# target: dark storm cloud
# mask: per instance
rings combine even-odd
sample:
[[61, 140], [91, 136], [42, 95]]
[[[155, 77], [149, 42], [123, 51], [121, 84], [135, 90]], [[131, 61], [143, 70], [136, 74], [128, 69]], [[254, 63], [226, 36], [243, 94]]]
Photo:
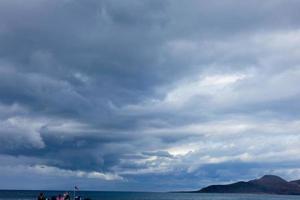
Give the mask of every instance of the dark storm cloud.
[[[37, 182], [29, 187], [55, 188], [51, 175], [62, 181], [60, 187], [68, 187], [70, 176], [87, 188], [98, 189], [97, 184], [106, 189], [143, 190], [172, 190], [172, 185], [177, 189], [186, 189], [198, 187], [215, 181], [224, 182], [237, 179], [247, 172], [246, 178], [253, 178], [262, 172], [276, 172], [289, 177], [297, 172], [294, 159], [298, 151], [299, 132], [298, 109], [299, 89], [294, 85], [299, 85], [299, 1], [292, 1], [212, 1], [97, 1], [65, 0], [61, 1], [31, 0], [24, 2], [16, 0], [5, 0], [0, 2], [0, 149], [3, 174], [12, 173], [11, 177], [6, 176], [0, 186], [9, 183], [7, 187], [13, 187], [19, 176], [27, 179], [31, 176]], [[280, 158], [291, 164], [284, 167], [278, 164]]]

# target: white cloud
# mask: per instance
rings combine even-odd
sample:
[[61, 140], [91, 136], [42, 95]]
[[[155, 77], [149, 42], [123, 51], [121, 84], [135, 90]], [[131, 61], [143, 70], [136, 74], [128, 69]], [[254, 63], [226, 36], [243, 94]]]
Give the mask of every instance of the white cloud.
[[31, 169], [35, 172], [40, 174], [56, 176], [76, 177], [85, 178], [91, 178], [105, 180], [109, 181], [116, 180], [122, 180], [124, 179], [120, 176], [116, 174], [110, 173], [103, 173], [95, 171], [89, 172], [78, 170], [72, 171], [74, 170], [69, 170], [61, 169], [56, 167], [41, 165], [37, 165], [29, 168]]
[[10, 117], [10, 118], [0, 121], [0, 125], [1, 129], [0, 141], [4, 141], [3, 145], [8, 146], [13, 149], [17, 147], [19, 145], [28, 145], [25, 143], [28, 143], [34, 147], [39, 148], [44, 148], [45, 144], [40, 135], [39, 130], [43, 125], [43, 122], [37, 120], [33, 120], [25, 118], [19, 117]]
[[230, 86], [238, 81], [243, 80], [247, 76], [243, 74], [230, 74], [228, 75], [215, 75], [205, 76], [197, 80], [184, 83], [180, 83], [178, 86], [167, 93], [165, 99], [160, 103], [167, 106], [169, 105], [169, 104], [177, 106], [183, 105], [193, 98], [199, 96], [211, 96], [213, 97], [217, 95]]
[[[211, 104], [210, 107], [220, 98], [228, 93], [232, 93], [232, 87], [240, 81], [242, 81], [248, 77], [248, 74], [235, 73], [233, 74], [215, 74], [201, 75], [200, 77], [193, 80], [187, 80], [179, 81], [173, 88], [169, 89], [165, 92], [164, 98], [160, 99], [148, 99], [145, 101], [135, 105], [128, 105], [122, 108], [121, 107], [121, 112], [127, 113], [138, 112], [136, 113], [159, 112], [165, 110], [175, 109], [179, 109], [185, 106], [188, 106], [191, 102], [196, 103], [193, 101], [199, 102], [198, 106], [202, 107], [201, 104]], [[213, 102], [206, 102], [211, 101]]]

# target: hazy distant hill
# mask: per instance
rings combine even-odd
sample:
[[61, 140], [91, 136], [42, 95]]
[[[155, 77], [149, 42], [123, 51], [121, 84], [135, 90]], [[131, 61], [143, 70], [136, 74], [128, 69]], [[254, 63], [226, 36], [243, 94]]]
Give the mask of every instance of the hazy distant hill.
[[295, 181], [291, 181], [291, 183], [295, 183], [299, 185], [300, 185], [300, 180], [293, 180]]
[[251, 180], [247, 182], [242, 181], [226, 185], [213, 185], [203, 188], [200, 190], [194, 192], [205, 193], [251, 193], [260, 194], [258, 193], [265, 194], [275, 194], [296, 195], [300, 195], [300, 180], [291, 181], [289, 182], [285, 180], [280, 177], [272, 175], [265, 175], [259, 179]]

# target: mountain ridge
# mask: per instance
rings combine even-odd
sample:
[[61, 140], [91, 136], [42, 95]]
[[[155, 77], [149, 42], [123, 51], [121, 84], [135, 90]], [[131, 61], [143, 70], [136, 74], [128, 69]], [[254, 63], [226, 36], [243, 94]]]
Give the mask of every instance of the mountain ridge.
[[256, 179], [255, 179], [248, 181], [241, 181], [229, 184], [219, 185], [211, 185], [203, 188], [199, 190], [192, 192], [199, 193], [232, 193], [265, 194], [269, 194], [292, 195], [300, 195], [300, 180], [287, 181], [284, 179], [278, 176], [274, 175], [264, 175], [263, 177]]

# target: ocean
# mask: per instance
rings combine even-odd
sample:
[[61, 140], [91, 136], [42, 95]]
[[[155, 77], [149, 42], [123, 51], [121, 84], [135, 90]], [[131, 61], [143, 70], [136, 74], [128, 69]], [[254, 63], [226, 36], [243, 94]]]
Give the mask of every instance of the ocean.
[[[273, 195], [265, 195], [243, 194], [220, 194], [186, 193], [162, 193], [140, 192], [91, 192], [87, 192], [80, 191], [79, 195], [85, 198], [89, 198], [92, 200], [299, 200], [300, 196]], [[0, 200], [35, 200], [40, 191], [32, 191], [10, 190], [2, 190], [0, 193]], [[45, 195], [48, 197], [64, 193], [61, 191], [44, 191]]]

